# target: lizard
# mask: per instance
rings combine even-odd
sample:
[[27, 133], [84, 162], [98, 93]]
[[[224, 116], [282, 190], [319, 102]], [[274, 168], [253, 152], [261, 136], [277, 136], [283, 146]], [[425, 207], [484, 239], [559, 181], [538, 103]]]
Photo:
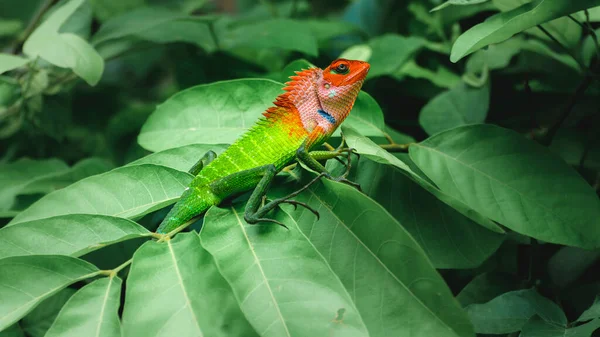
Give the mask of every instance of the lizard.
[[[315, 67], [300, 71], [287, 82], [283, 93], [276, 98], [274, 105], [268, 108], [254, 125], [250, 128], [222, 153], [218, 156], [212, 151], [207, 152], [192, 168], [189, 172], [195, 176], [178, 201], [164, 218], [156, 232], [160, 234], [166, 234], [189, 222], [215, 205], [234, 195], [254, 189], [246, 203], [244, 218], [247, 223], [272, 222], [287, 227], [282, 223], [274, 219], [266, 218], [265, 215], [279, 204], [284, 203], [306, 207], [318, 217], [318, 213], [306, 204], [291, 199], [322, 177], [356, 186], [358, 185], [346, 179], [345, 175], [333, 177], [319, 161], [338, 157], [345, 152], [339, 149], [330, 151], [309, 151], [325, 142], [350, 113], [370, 67], [369, 63], [357, 60], [337, 59], [324, 69]], [[297, 191], [283, 198], [276, 199], [265, 203], [266, 192], [275, 175], [295, 159], [320, 174], [309, 183]]]

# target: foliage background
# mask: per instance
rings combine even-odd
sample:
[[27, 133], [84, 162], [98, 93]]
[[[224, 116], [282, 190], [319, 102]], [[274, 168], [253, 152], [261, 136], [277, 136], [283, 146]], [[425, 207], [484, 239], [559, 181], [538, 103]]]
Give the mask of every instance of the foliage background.
[[[473, 336], [592, 336], [600, 324], [600, 279], [597, 274], [600, 243], [600, 100], [599, 69], [600, 1], [524, 0], [319, 1], [91, 0], [7, 0], [0, 5], [0, 336]], [[326, 180], [297, 197], [320, 210], [320, 221], [308, 212], [285, 206], [272, 215], [290, 226], [289, 232], [274, 226], [248, 226], [240, 217], [246, 196], [212, 209], [186, 233], [158, 235], [152, 232], [192, 178], [186, 171], [208, 150], [222, 151], [272, 103], [293, 71], [315, 65], [323, 67], [338, 56], [369, 61], [373, 66], [353, 111], [342, 128], [348, 144], [362, 154], [349, 177], [362, 185], [363, 192]], [[281, 173], [269, 196], [286, 195], [297, 188], [313, 174], [298, 167]], [[333, 159], [326, 166], [339, 175], [344, 168]], [[330, 142], [339, 143], [339, 132]]]

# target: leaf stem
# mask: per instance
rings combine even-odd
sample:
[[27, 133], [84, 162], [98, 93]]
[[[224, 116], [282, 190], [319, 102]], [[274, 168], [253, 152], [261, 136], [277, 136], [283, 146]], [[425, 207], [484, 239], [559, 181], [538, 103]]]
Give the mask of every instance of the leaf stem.
[[550, 32], [540, 25], [537, 25], [538, 30], [539, 29], [554, 42], [567, 54], [574, 60], [576, 61], [576, 62], [583, 71], [587, 72], [587, 68], [578, 58], [573, 55], [569, 49], [560, 42], [557, 38], [553, 36]]
[[393, 143], [395, 144], [385, 144], [379, 145], [381, 148], [387, 151], [392, 152], [407, 152], [410, 145], [414, 143], [403, 144], [399, 144]]
[[29, 37], [36, 27], [39, 22], [43, 16], [57, 0], [46, 0], [39, 8], [32, 20], [31, 20], [23, 33], [19, 37], [15, 42], [12, 48], [12, 53], [17, 54], [21, 49], [23, 44]]
[[558, 130], [567, 118], [573, 109], [578, 100], [582, 97], [594, 78], [594, 74], [596, 71], [600, 62], [600, 60], [595, 60], [591, 70], [587, 72], [583, 80], [578, 86], [576, 90], [569, 100], [566, 107], [561, 114], [554, 123], [553, 125], [548, 128], [548, 132], [540, 139], [540, 143], [548, 147], [552, 142], [552, 140], [556, 134]]
[[130, 258], [130, 259], [113, 269], [99, 271], [98, 274], [101, 275], [107, 276], [111, 278], [115, 277], [120, 271], [128, 266], [132, 263], [133, 259], [134, 258]]

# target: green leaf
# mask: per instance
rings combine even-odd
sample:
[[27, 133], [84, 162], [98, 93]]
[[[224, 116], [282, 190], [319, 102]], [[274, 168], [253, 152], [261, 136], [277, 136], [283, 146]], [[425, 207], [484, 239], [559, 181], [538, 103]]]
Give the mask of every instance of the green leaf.
[[98, 268], [84, 261], [75, 258], [64, 256], [52, 255], [48, 256], [19, 256], [0, 259], [0, 298], [4, 298], [0, 306], [0, 331], [18, 320], [29, 312], [41, 302], [74, 282], [98, 275]]
[[290, 81], [290, 76], [296, 76], [296, 72], [311, 68], [317, 67], [305, 59], [299, 59], [294, 61], [293, 61], [288, 64], [283, 68], [281, 72], [276, 73], [276, 75], [270, 78], [270, 79], [283, 83]]
[[397, 79], [400, 80], [407, 76], [418, 79], [425, 79], [437, 86], [445, 88], [449, 88], [454, 87], [461, 82], [461, 77], [441, 65], [435, 71], [419, 66], [414, 60], [410, 60], [393, 76]]
[[101, 21], [103, 22], [127, 12], [131, 11], [137, 8], [144, 6], [146, 2], [145, 0], [123, 0], [115, 2], [102, 0], [90, 0], [90, 5], [92, 6], [94, 15]]
[[527, 289], [510, 292], [503, 294], [484, 304], [475, 304], [469, 305], [466, 309], [477, 333], [492, 334], [502, 334], [520, 331], [530, 318], [537, 314], [542, 317], [545, 321], [562, 326], [566, 326], [567, 320], [561, 309], [552, 301], [540, 295], [533, 289]]
[[311, 30], [309, 26], [300, 21], [289, 19], [276, 18], [241, 24], [237, 24], [232, 27], [222, 30], [218, 37], [220, 45], [226, 50], [232, 50], [237, 48], [248, 47], [255, 49], [267, 49], [274, 48], [287, 51], [296, 51], [315, 57], [318, 55], [318, 50], [317, 39]]
[[489, 45], [486, 49], [479, 50], [472, 54], [467, 61], [466, 68], [468, 73], [474, 73], [481, 72], [486, 67], [490, 70], [502, 69], [508, 66], [512, 58], [519, 53], [524, 45], [532, 41], [526, 41], [520, 36], [516, 36], [503, 42]]
[[328, 263], [347, 289], [368, 329], [371, 336], [397, 336], [409, 334], [413, 337], [475, 336], [470, 323], [445, 283], [414, 239], [383, 207], [352, 187], [327, 180], [322, 180], [295, 198], [299, 201], [304, 202], [320, 212], [320, 220], [304, 208], [293, 211], [291, 207], [287, 208], [302, 231]]
[[[561, 44], [569, 49], [575, 49], [581, 38], [582, 32], [582, 28], [579, 24], [564, 16], [539, 25], [545, 29]], [[496, 8], [504, 12], [507, 11], [512, 10], [522, 5], [526, 2], [530, 2], [531, 0], [526, 1], [516, 0], [493, 0], [492, 2]], [[533, 36], [551, 43], [555, 43], [551, 38], [544, 33], [541, 29], [534, 27], [524, 31], [524, 33]], [[571, 14], [577, 20], [581, 22], [585, 22], [585, 15], [581, 12]]]
[[447, 1], [437, 6], [429, 11], [432, 12], [437, 11], [452, 5], [473, 5], [482, 3], [487, 1], [489, 0], [447, 0]]
[[448, 205], [452, 207], [465, 216], [485, 227], [497, 233], [504, 233], [504, 231], [496, 224], [475, 211], [458, 199], [440, 190], [426, 179], [418, 174], [405, 163], [382, 148], [369, 139], [361, 135], [355, 130], [343, 125], [342, 130], [346, 138], [347, 144], [352, 148], [356, 149], [359, 153], [376, 162], [397, 167], [403, 171], [406, 175], [440, 200]]
[[231, 285], [239, 305], [248, 319], [260, 336], [368, 336], [365, 326], [350, 297], [335, 274], [327, 265], [324, 259], [288, 215], [276, 218], [289, 225], [290, 231], [269, 224], [252, 226], [243, 220], [243, 205], [239, 205], [228, 209], [211, 208], [205, 218], [205, 224], [200, 235], [202, 244], [215, 258], [218, 268]]
[[0, 190], [0, 210], [8, 210], [13, 206], [16, 196], [21, 193], [26, 186], [33, 184], [37, 181], [42, 180], [46, 177], [64, 173], [68, 170], [68, 166], [62, 161], [57, 159], [35, 160], [24, 158], [8, 164], [0, 164], [0, 185], [3, 187]]
[[[148, 119], [142, 128], [138, 141], [141, 146], [151, 151], [159, 151], [191, 144], [231, 144], [255, 123], [266, 109], [272, 106], [277, 96], [282, 93], [282, 84], [274, 81], [262, 79], [241, 79], [196, 86], [179, 92], [157, 107], [155, 111]], [[361, 131], [368, 135], [381, 136], [381, 131], [376, 129], [383, 127], [383, 115], [378, 105], [370, 95], [361, 92], [348, 119], [351, 125], [360, 125]]]
[[588, 323], [571, 328], [566, 328], [563, 326], [558, 326], [549, 322], [545, 321], [541, 318], [537, 316], [533, 316], [523, 327], [519, 337], [591, 337], [594, 331], [600, 327], [600, 319], [596, 319]]
[[146, 243], [136, 251], [128, 278], [123, 316], [123, 337], [145, 336], [179, 336], [183, 337], [190, 336], [241, 336], [256, 336], [241, 313], [229, 286], [217, 269], [210, 254], [201, 247], [199, 237], [194, 233], [178, 234], [174, 239], [159, 243], [152, 241]]
[[[17, 322], [4, 330], [0, 331], [0, 337], [26, 337], [22, 329]], [[39, 337], [37, 336], [32, 336], [35, 337]]]
[[208, 22], [200, 17], [195, 17], [184, 14], [163, 8], [155, 7], [142, 7], [113, 18], [105, 22], [91, 40], [96, 47], [110, 40], [116, 40], [126, 38], [132, 38], [150, 41], [158, 43], [165, 43], [178, 41], [183, 42], [193, 43], [201, 47], [210, 52], [216, 49], [215, 41], [213, 39], [210, 32]]
[[419, 37], [406, 37], [399, 35], [391, 34], [388, 34], [369, 40], [369, 46], [371, 47], [372, 55], [368, 61], [371, 66], [368, 76], [369, 79], [385, 75], [396, 74], [406, 62], [408, 62], [420, 49], [424, 47], [426, 41]]
[[118, 277], [105, 277], [88, 284], [76, 292], [67, 302], [48, 331], [45, 337], [66, 337], [71, 336], [75, 337], [87, 335], [90, 336], [121, 336], [118, 312], [120, 300], [122, 280]]
[[456, 62], [465, 56], [492, 43], [497, 43], [505, 40], [518, 33], [535, 26], [571, 13], [593, 6], [597, 4], [597, 0], [583, 0], [574, 2], [559, 0], [535, 0], [512, 10], [494, 15], [485, 21], [471, 28], [460, 36], [453, 45], [450, 58], [452, 62]]
[[350, 47], [340, 54], [339, 58], [351, 59], [354, 60], [369, 61], [372, 54], [372, 50], [370, 46], [366, 44], [362, 44], [358, 45], [354, 45]]
[[93, 157], [84, 159], [76, 163], [68, 170], [38, 177], [30, 182], [21, 189], [20, 194], [47, 193], [66, 187], [77, 181], [90, 176], [103, 173], [113, 168], [113, 165], [103, 159]]
[[513, 131], [490, 125], [475, 125], [461, 127], [441, 133], [409, 148], [411, 158], [442, 190], [482, 214], [518, 232], [544, 241], [588, 248], [600, 247], [600, 235], [588, 229], [600, 225], [600, 201], [591, 186], [569, 166], [542, 146], [527, 139]]
[[54, 192], [47, 195], [19, 214], [10, 222], [8, 226], [24, 222], [56, 216], [77, 213], [108, 215], [126, 218], [137, 218], [170, 204], [177, 200], [183, 191], [190, 183], [192, 176], [184, 172], [177, 171], [166, 167], [148, 164], [117, 168], [109, 172], [84, 179], [65, 188]]
[[593, 304], [585, 311], [584, 311], [581, 315], [577, 320], [577, 322], [583, 322], [594, 319], [600, 318], [600, 298], [598, 295], [595, 299]]
[[71, 0], [58, 9], [32, 33], [23, 46], [23, 52], [31, 58], [40, 57], [49, 62], [57, 66], [65, 68], [70, 68], [90, 85], [95, 85], [101, 78], [104, 68], [104, 62], [101, 56], [95, 51], [93, 47], [80, 37], [71, 33], [59, 33], [59, 29], [83, 2], [83, 0]]
[[62, 307], [67, 301], [77, 290], [70, 288], [66, 288], [44, 300], [28, 314], [25, 316], [21, 322], [23, 329], [27, 334], [33, 337], [44, 337], [47, 331], [51, 326]]
[[[488, 230], [460, 214], [455, 210], [437, 199], [395, 167], [374, 162], [370, 160], [361, 158], [355, 173], [348, 178], [360, 185], [364, 193], [375, 200], [400, 222], [419, 244], [437, 269], [475, 268], [488, 258], [502, 243], [504, 236]], [[344, 168], [340, 163], [332, 162], [339, 168]]]
[[316, 20], [304, 20], [300, 22], [307, 26], [320, 44], [325, 47], [331, 43], [331, 39], [339, 36], [357, 33], [363, 33], [359, 27], [349, 22], [338, 20]]
[[224, 151], [229, 146], [224, 144], [192, 144], [174, 148], [151, 154], [126, 165], [129, 166], [148, 164], [160, 165], [184, 172], [188, 172], [208, 151], [213, 151], [218, 155]]
[[79, 256], [108, 245], [126, 240], [145, 236], [148, 232], [145, 228], [130, 220], [108, 216], [81, 214], [68, 214], [61, 216], [53, 217], [21, 223], [17, 226], [10, 226], [0, 229], [0, 258], [25, 255], [51, 255], [49, 254]]
[[28, 59], [13, 55], [8, 54], [0, 53], [0, 74], [23, 66], [29, 62], [31, 61]]
[[547, 272], [553, 284], [559, 288], [563, 288], [581, 277], [600, 257], [600, 250], [588, 250], [575, 247], [562, 247], [548, 260], [547, 267]]
[[419, 123], [428, 134], [431, 135], [460, 126], [471, 124], [483, 123], [485, 121], [489, 107], [490, 95], [490, 86], [489, 82], [481, 88], [472, 87], [461, 81], [458, 85], [448, 91], [442, 93], [431, 100], [421, 109], [419, 116]]
[[490, 301], [496, 297], [515, 289], [518, 285], [517, 280], [511, 275], [499, 273], [484, 273], [479, 275], [478, 275], [465, 286], [456, 297], [462, 306], [465, 307], [471, 304], [478, 304]]
[[157, 107], [156, 111], [150, 116], [142, 128], [138, 140], [141, 146], [152, 151], [160, 151], [171, 148], [195, 143], [206, 144], [232, 143], [245, 131], [256, 122], [259, 117], [272, 103], [277, 96], [283, 92], [281, 84], [273, 81], [260, 79], [246, 79], [219, 82], [196, 86], [179, 92]]
[[5, 37], [9, 37], [17, 35], [21, 30], [23, 25], [21, 21], [17, 20], [12, 20], [0, 19], [0, 38]]

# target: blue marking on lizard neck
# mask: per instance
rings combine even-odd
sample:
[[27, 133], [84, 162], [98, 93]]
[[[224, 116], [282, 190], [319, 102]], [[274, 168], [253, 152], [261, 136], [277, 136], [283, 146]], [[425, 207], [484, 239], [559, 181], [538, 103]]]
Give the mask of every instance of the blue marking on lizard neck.
[[323, 110], [319, 109], [318, 108], [317, 112], [329, 122], [332, 124], [336, 124], [336, 119], [331, 115], [327, 112]]

